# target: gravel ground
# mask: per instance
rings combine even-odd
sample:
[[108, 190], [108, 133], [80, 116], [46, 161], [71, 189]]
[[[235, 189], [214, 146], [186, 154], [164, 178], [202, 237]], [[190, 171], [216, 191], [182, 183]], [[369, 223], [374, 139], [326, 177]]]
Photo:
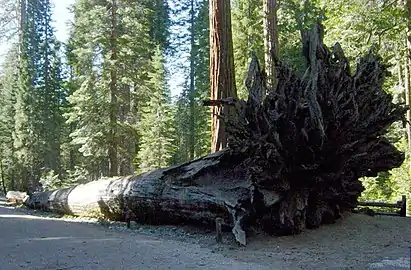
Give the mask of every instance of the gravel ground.
[[60, 218], [54, 215], [11, 207], [6, 207], [3, 203], [0, 207], [0, 270], [29, 269], [240, 269], [410, 269], [411, 218], [406, 218], [379, 216], [371, 217], [359, 214], [350, 215], [332, 225], [328, 225], [316, 230], [309, 230], [297, 236], [273, 237], [256, 233], [248, 238], [248, 246], [239, 248], [229, 232], [225, 233], [222, 244], [216, 244], [214, 232], [190, 227], [158, 226], [150, 226], [135, 224], [128, 230], [123, 223], [99, 223], [95, 220], [89, 220], [78, 218]]

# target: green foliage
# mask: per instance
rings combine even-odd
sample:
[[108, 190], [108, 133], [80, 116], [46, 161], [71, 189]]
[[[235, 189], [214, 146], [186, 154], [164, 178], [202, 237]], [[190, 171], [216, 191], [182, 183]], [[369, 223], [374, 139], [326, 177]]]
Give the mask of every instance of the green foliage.
[[[115, 17], [115, 23], [107, 9], [110, 5], [110, 1], [95, 1], [83, 0], [77, 2], [74, 8], [76, 21], [72, 30], [70, 58], [74, 73], [73, 80], [75, 89], [69, 97], [70, 109], [66, 114], [69, 124], [74, 126], [71, 134], [72, 142], [82, 154], [82, 167], [92, 169], [91, 173], [95, 176], [108, 173], [108, 148], [114, 141], [119, 164], [116, 172], [123, 175], [132, 173], [134, 169], [132, 162], [135, 157], [138, 143], [138, 123], [141, 118], [141, 110], [140, 106], [148, 100], [151, 88], [148, 75], [150, 71], [150, 59], [154, 52], [152, 46], [157, 42], [150, 38], [150, 21], [153, 10], [146, 7], [147, 2], [139, 3], [132, 1], [118, 1]], [[109, 118], [113, 109], [115, 116], [114, 122]], [[116, 58], [113, 62], [111, 56], [116, 51]], [[110, 135], [113, 128], [115, 130], [114, 137]]]
[[0, 79], [0, 157], [3, 168], [2, 173], [5, 180], [6, 186], [9, 189], [16, 189], [16, 183], [13, 177], [13, 172], [17, 169], [16, 164], [16, 157], [13, 143], [14, 123], [14, 118], [15, 112], [13, 104], [15, 104], [15, 96], [18, 86], [16, 82], [18, 77], [18, 70], [15, 64], [17, 60], [17, 52], [15, 49], [8, 52], [3, 67], [3, 73]]
[[139, 171], [144, 172], [163, 167], [165, 167], [170, 164], [175, 148], [173, 144], [174, 140], [173, 136], [174, 132], [173, 113], [170, 100], [170, 95], [166, 85], [165, 77], [164, 58], [162, 49], [158, 48], [152, 60], [152, 70], [149, 75], [150, 79], [150, 88], [151, 90], [148, 102], [142, 106], [142, 117], [139, 131], [141, 135], [140, 150], [137, 157], [139, 162]]
[[[349, 60], [353, 62], [361, 55], [365, 53], [373, 46], [377, 49], [387, 63], [392, 65], [391, 71], [392, 76], [388, 78], [384, 85], [385, 90], [393, 94], [396, 102], [404, 102], [403, 94], [402, 77], [404, 75], [399, 73], [398, 64], [398, 59], [402, 58], [406, 49], [404, 45], [405, 35], [405, 16], [402, 5], [396, 2], [360, 1], [332, 1], [334, 2], [319, 1], [318, 5], [322, 6], [325, 11], [326, 18], [325, 22], [326, 30], [325, 39], [328, 44], [340, 43]], [[366, 178], [362, 180], [363, 184], [366, 189], [363, 193], [360, 199], [370, 201], [376, 200], [393, 201], [400, 200], [402, 195], [411, 196], [410, 173], [410, 154], [407, 145], [406, 131], [401, 123], [397, 123], [390, 128], [388, 137], [400, 150], [406, 152], [406, 159], [402, 166], [389, 172], [383, 172], [374, 178]], [[354, 64], [351, 68], [355, 69]]]
[[244, 84], [247, 76], [248, 68], [251, 58], [251, 52], [254, 51], [259, 59], [262, 66], [264, 66], [264, 59], [263, 14], [263, 1], [258, 0], [234, 0], [232, 6], [232, 22], [233, 44], [235, 67], [236, 88], [238, 93], [239, 98], [247, 98], [248, 94]]
[[57, 189], [63, 187], [63, 184], [61, 179], [59, 179], [59, 175], [54, 172], [53, 170], [48, 170], [50, 171], [44, 171], [41, 176], [39, 181], [42, 185], [45, 191]]
[[340, 42], [344, 51], [351, 61], [368, 51], [371, 45], [376, 44], [385, 60], [389, 60], [397, 53], [404, 52], [405, 48], [402, 41], [404, 37], [405, 25], [403, 7], [395, 2], [390, 3], [375, 1], [340, 1], [320, 1], [326, 12], [327, 21], [325, 21], [326, 29], [326, 42], [332, 44], [336, 42]]
[[4, 138], [9, 138], [1, 141], [2, 155], [6, 178], [10, 188], [26, 189], [37, 184], [43, 171], [49, 169], [59, 171], [60, 167], [60, 133], [63, 128], [63, 120], [59, 105], [64, 99], [64, 90], [61, 84], [61, 65], [59, 57], [60, 45], [55, 39], [51, 25], [51, 7], [49, 1], [20, 1], [21, 6], [17, 8], [25, 14], [19, 27], [22, 33], [18, 44], [13, 44], [4, 68], [2, 92], [5, 111], [1, 117], [3, 124], [6, 128]]
[[150, 22], [149, 27], [150, 27], [149, 32], [150, 37], [156, 45], [161, 47], [161, 49], [167, 52], [170, 48], [169, 34], [170, 36], [169, 30], [171, 23], [169, 16], [168, 16], [170, 8], [167, 0], [146, 0], [142, 1], [144, 6], [147, 8], [148, 14], [147, 20]]
[[[175, 57], [180, 58], [189, 65], [176, 66], [176, 69], [187, 74], [192, 75], [186, 77], [182, 93], [180, 94], [176, 103], [176, 113], [175, 117], [176, 129], [176, 145], [178, 149], [173, 158], [173, 163], [183, 162], [207, 154], [210, 149], [211, 130], [210, 125], [210, 113], [209, 108], [201, 106], [203, 100], [209, 98], [209, 16], [209, 6], [208, 1], [204, 0], [199, 1], [189, 0], [179, 2], [179, 6], [173, 7], [179, 21], [174, 21], [174, 26], [178, 29], [183, 28], [177, 34], [173, 35], [173, 42], [179, 45], [179, 50], [175, 51]], [[180, 25], [181, 21], [186, 21], [185, 28]]]
[[301, 39], [301, 31], [303, 31], [311, 29], [313, 25], [324, 18], [324, 10], [318, 7], [317, 1], [300, 1], [289, 0], [285, 1], [280, 1], [279, 5], [278, 18], [279, 44], [279, 53], [281, 61], [285, 62], [293, 68], [301, 73], [304, 73], [306, 68], [306, 63], [302, 56]]

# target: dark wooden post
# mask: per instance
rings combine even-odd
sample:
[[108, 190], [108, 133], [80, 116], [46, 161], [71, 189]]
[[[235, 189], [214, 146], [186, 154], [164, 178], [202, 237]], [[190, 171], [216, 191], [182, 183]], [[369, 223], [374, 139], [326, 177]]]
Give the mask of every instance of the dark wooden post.
[[402, 217], [406, 217], [406, 212], [407, 214], [406, 208], [407, 206], [406, 195], [402, 195], [402, 205], [400, 211], [400, 216]]

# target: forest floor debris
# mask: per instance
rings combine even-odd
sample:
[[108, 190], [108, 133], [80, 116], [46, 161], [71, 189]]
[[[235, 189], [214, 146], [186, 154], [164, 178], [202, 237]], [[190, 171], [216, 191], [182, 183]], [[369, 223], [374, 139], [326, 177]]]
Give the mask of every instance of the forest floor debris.
[[45, 219], [56, 219], [74, 222], [90, 223], [94, 226], [102, 226], [112, 232], [129, 235], [133, 237], [140, 235], [151, 237], [166, 241], [175, 241], [198, 246], [236, 261], [250, 263], [282, 269], [410, 269], [409, 257], [411, 242], [411, 218], [406, 218], [383, 216], [372, 217], [360, 214], [351, 214], [331, 225], [325, 225], [317, 230], [308, 230], [299, 235], [294, 236], [274, 237], [256, 231], [246, 247], [239, 247], [230, 231], [223, 234], [223, 244], [216, 244], [214, 231], [188, 226], [156, 226], [133, 223], [131, 229], [126, 229], [126, 223], [118, 222], [100, 222], [95, 219], [76, 218], [31, 210], [9, 206], [10, 208]]

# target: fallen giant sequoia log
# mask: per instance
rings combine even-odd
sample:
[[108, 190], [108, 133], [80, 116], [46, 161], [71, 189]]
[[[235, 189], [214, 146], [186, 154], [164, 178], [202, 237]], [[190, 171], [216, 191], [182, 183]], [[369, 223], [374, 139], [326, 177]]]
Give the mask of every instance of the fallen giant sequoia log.
[[242, 244], [246, 243], [246, 229], [250, 226], [259, 227], [269, 233], [279, 235], [299, 233], [305, 228], [316, 228], [322, 224], [335, 222], [344, 211], [349, 211], [355, 207], [363, 188], [359, 178], [366, 176], [376, 176], [378, 172], [390, 170], [401, 165], [405, 157], [384, 136], [391, 124], [396, 121], [403, 120], [407, 109], [402, 105], [392, 103], [392, 97], [381, 89], [388, 71], [378, 55], [371, 52], [359, 60], [355, 73], [351, 74], [349, 64], [338, 44], [330, 50], [322, 43], [322, 25], [316, 25], [312, 32], [304, 34], [304, 51], [308, 66], [305, 76], [299, 76], [279, 62], [277, 68], [277, 89], [269, 90], [265, 88], [264, 76], [255, 57], [250, 64], [249, 77], [246, 83], [249, 90], [249, 97], [247, 102], [231, 98], [205, 102], [209, 106], [233, 106], [236, 114], [224, 117], [229, 137], [229, 147], [223, 151], [180, 165], [134, 176], [101, 180], [67, 189], [32, 194], [26, 205], [76, 215], [98, 211], [110, 219], [122, 220], [131, 212], [137, 220], [153, 223], [212, 222], [220, 216], [228, 226], [232, 226], [235, 237]]

